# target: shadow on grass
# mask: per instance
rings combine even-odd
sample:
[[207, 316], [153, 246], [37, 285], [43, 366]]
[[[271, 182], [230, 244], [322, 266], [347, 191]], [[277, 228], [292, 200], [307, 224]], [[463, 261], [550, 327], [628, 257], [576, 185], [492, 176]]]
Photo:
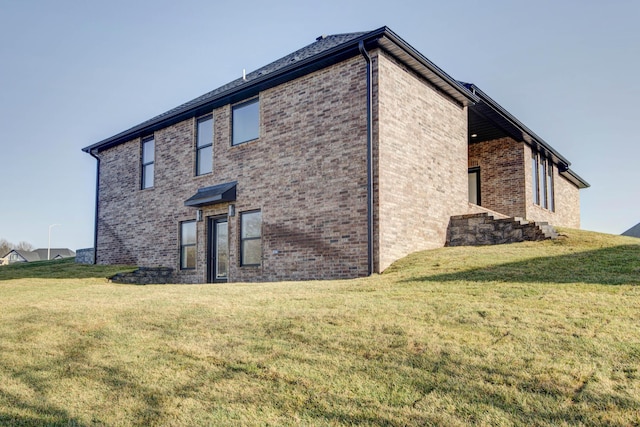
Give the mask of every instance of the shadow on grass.
[[[72, 416], [66, 409], [67, 404], [53, 403], [50, 396], [55, 393], [70, 393], [60, 387], [64, 384], [75, 393], [84, 381], [96, 382], [104, 386], [93, 389], [106, 393], [102, 396], [107, 399], [117, 396], [135, 397], [140, 406], [130, 414], [132, 425], [160, 425], [163, 420], [163, 397], [151, 387], [135, 381], [125, 369], [92, 360], [92, 354], [108, 342], [106, 335], [97, 330], [92, 333], [84, 332], [70, 336], [64, 346], [56, 348], [62, 353], [58, 356], [50, 356], [19, 367], [1, 366], [0, 371], [30, 391], [31, 397], [27, 398], [8, 391], [0, 383], [0, 425], [39, 426], [65, 426], [108, 425], [102, 418], [113, 416], [104, 410], [106, 406], [104, 402], [96, 403], [98, 408], [90, 412], [91, 419], [88, 423]], [[74, 326], [70, 324], [65, 327], [70, 331], [74, 331]], [[82, 412], [87, 413], [86, 407], [81, 406]]]
[[405, 282], [421, 281], [430, 282], [464, 281], [483, 282], [560, 283], [582, 283], [616, 285], [640, 285], [640, 245], [624, 245], [595, 250], [556, 256], [534, 258], [521, 261], [499, 264], [499, 260], [486, 267], [477, 268], [450, 273], [428, 275], [406, 279]]
[[[48, 413], [46, 417], [28, 416], [15, 416], [1, 412], [0, 410], [0, 425], [5, 426], [37, 427], [47, 426], [50, 427], [82, 427], [86, 425], [69, 416], [63, 411], [58, 411], [59, 414], [52, 415]], [[33, 410], [41, 410], [37, 407], [32, 407]]]
[[7, 280], [32, 278], [51, 279], [97, 278], [106, 278], [114, 275], [115, 273], [133, 271], [136, 267], [131, 266], [113, 265], [97, 265], [77, 264], [73, 258], [68, 259], [45, 261], [40, 261], [25, 263], [18, 263], [5, 266], [0, 266], [0, 281]]
[[[413, 385], [424, 397], [414, 402], [414, 407], [421, 407], [422, 401], [434, 392], [440, 395], [451, 396], [458, 401], [469, 404], [469, 409], [459, 408], [453, 409], [470, 424], [485, 423], [479, 411], [469, 410], [471, 408], [494, 408], [516, 425], [562, 425], [566, 424], [595, 425], [602, 423], [605, 410], [631, 415], [640, 410], [640, 403], [626, 393], [624, 389], [616, 391], [596, 386], [587, 387], [588, 383], [594, 381], [593, 376], [587, 377], [579, 387], [575, 388], [576, 382], [549, 381], [547, 375], [533, 368], [515, 369], [511, 366], [497, 366], [490, 361], [479, 361], [475, 363], [444, 353], [438, 356], [433, 354], [416, 355], [407, 361], [410, 366], [430, 374], [426, 375], [417, 374], [412, 381]], [[624, 420], [620, 420], [620, 425], [626, 425]], [[502, 388], [501, 384], [510, 386]], [[483, 381], [476, 380], [481, 377]]]

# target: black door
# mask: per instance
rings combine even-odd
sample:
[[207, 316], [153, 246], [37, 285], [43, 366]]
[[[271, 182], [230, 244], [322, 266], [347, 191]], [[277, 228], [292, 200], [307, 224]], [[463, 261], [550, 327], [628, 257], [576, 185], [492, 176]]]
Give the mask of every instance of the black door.
[[210, 283], [217, 282], [226, 282], [228, 279], [229, 255], [228, 224], [228, 220], [225, 216], [224, 218], [209, 218], [208, 271], [208, 280]]

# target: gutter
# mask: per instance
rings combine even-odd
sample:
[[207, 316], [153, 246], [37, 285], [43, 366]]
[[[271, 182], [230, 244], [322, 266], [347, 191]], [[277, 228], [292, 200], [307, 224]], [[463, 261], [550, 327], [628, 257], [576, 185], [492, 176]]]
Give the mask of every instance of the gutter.
[[86, 152], [97, 160], [96, 180], [95, 199], [94, 236], [94, 242], [93, 265], [97, 264], [97, 254], [98, 232], [99, 197], [100, 168], [101, 161], [99, 157], [95, 155], [93, 150], [91, 150]]
[[374, 274], [374, 270], [373, 223], [373, 211], [374, 207], [373, 200], [373, 194], [372, 139], [373, 124], [372, 119], [372, 75], [371, 58], [365, 48], [363, 40], [358, 45], [360, 52], [366, 61], [367, 79], [367, 216], [368, 248], [368, 275]]
[[559, 173], [575, 185], [580, 189], [582, 189], [590, 187], [590, 184], [582, 178], [579, 175], [569, 168], [568, 168], [564, 171], [560, 171]]

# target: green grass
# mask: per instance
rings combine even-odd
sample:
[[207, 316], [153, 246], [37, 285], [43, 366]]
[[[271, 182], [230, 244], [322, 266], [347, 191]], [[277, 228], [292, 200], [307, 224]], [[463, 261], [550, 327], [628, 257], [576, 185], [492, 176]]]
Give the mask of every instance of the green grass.
[[453, 426], [476, 425], [585, 425], [640, 426], [640, 240], [565, 229], [561, 240], [475, 248], [446, 248], [413, 254], [392, 266], [385, 274], [357, 280], [254, 284], [133, 286], [112, 284], [103, 279], [119, 268], [77, 266], [68, 262], [0, 268], [0, 425], [436, 425]]
[[25, 263], [18, 263], [7, 266], [0, 267], [0, 281], [13, 279], [36, 278], [48, 279], [91, 278], [104, 278], [109, 277], [119, 272], [126, 272], [135, 270], [136, 267], [119, 265], [112, 266], [96, 265], [76, 264], [74, 258], [66, 258], [68, 259], [45, 261], [40, 261]]

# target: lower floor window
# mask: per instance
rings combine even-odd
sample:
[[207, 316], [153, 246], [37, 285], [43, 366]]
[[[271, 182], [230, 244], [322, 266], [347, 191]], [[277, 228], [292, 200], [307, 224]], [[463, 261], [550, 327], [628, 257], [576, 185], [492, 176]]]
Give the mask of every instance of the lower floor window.
[[186, 221], [181, 223], [180, 230], [180, 269], [195, 269], [196, 265], [196, 221]]
[[476, 167], [468, 170], [468, 182], [469, 202], [476, 205], [480, 205], [480, 169]]
[[261, 241], [262, 219], [260, 211], [254, 211], [250, 212], [241, 213], [241, 247], [240, 262], [242, 266], [258, 266], [261, 264], [262, 248]]
[[554, 168], [551, 159], [546, 157], [539, 153], [533, 152], [532, 155], [532, 187], [533, 203], [551, 211], [555, 211], [555, 199], [553, 173]]

